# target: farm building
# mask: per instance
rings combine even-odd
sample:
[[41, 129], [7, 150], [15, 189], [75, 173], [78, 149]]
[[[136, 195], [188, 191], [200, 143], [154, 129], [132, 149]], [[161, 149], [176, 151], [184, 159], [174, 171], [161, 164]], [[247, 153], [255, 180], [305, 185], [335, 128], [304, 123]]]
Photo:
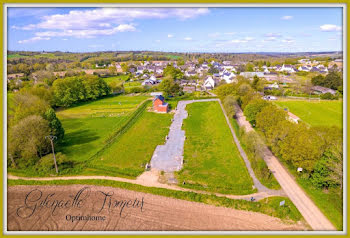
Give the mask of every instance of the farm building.
[[320, 86], [314, 86], [310, 89], [316, 93], [320, 94], [331, 93], [333, 95], [337, 94], [336, 93], [336, 90], [335, 90], [328, 88]]
[[288, 119], [293, 122], [297, 124], [299, 123], [297, 122], [301, 119], [299, 117], [288, 111]]
[[161, 95], [156, 95], [153, 100], [153, 107], [154, 111], [162, 113], [167, 113], [169, 108], [168, 103], [165, 103], [165, 100], [163, 96]]

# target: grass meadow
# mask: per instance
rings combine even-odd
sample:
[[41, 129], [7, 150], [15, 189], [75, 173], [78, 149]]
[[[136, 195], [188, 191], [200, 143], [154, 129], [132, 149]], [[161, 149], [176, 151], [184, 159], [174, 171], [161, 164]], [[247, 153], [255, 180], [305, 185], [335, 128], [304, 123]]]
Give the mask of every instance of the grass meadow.
[[112, 82], [116, 82], [120, 84], [121, 85], [130, 77], [127, 75], [117, 75], [119, 76], [105, 77], [102, 79], [108, 84]]
[[87, 160], [100, 150], [109, 138], [111, 134], [121, 128], [127, 121], [140, 103], [150, 97], [146, 96], [118, 96], [116, 97], [109, 97], [91, 102], [83, 103], [77, 106], [57, 112], [58, 119], [60, 119], [65, 130], [65, 136], [63, 142], [57, 147], [57, 152], [61, 152], [67, 156], [67, 158], [79, 164], [76, 169], [81, 173], [85, 170]]
[[142, 173], [147, 162], [149, 162], [157, 145], [164, 144], [165, 142], [165, 137], [168, 133], [171, 122], [171, 114], [158, 114], [151, 112], [144, 111], [140, 117], [130, 129], [129, 129], [101, 153], [90, 162], [87, 172], [97, 174], [103, 174], [115, 176], [134, 178]]
[[322, 125], [327, 126], [336, 126], [342, 129], [342, 115], [343, 117], [342, 108], [342, 100], [323, 100], [319, 101], [313, 100], [314, 101], [302, 100], [286, 100], [284, 101], [276, 101], [275, 103], [282, 108], [288, 108], [288, 110], [299, 117], [304, 122], [313, 126], [318, 126]]
[[238, 150], [234, 144], [233, 137], [230, 131], [220, 106], [218, 102], [198, 102], [187, 105], [187, 109], [189, 116], [184, 121], [183, 128], [186, 134], [184, 150], [184, 166], [182, 170], [178, 172], [178, 177], [180, 184], [186, 182], [182, 186], [189, 188], [229, 194], [248, 194], [254, 192], [252, 188], [253, 183], [243, 160], [240, 156]]

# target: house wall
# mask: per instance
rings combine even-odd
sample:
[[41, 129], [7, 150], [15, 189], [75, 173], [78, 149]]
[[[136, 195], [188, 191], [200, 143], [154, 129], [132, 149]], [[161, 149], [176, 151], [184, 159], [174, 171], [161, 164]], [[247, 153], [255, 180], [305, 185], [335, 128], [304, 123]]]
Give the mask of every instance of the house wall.
[[157, 99], [153, 102], [153, 106], [154, 108], [158, 107], [164, 103], [159, 99]]
[[169, 112], [168, 111], [168, 106], [157, 106], [155, 109], [155, 111], [165, 113]]

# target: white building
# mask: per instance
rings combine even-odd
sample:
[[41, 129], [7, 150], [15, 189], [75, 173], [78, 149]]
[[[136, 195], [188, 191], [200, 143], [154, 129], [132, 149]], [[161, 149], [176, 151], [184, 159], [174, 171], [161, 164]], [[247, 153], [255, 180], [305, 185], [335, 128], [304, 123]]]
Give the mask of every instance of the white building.
[[211, 77], [213, 76], [209, 76], [205, 81], [204, 83], [204, 87], [207, 89], [213, 89], [215, 86], [215, 80]]
[[235, 80], [233, 79], [237, 76], [233, 73], [231, 71], [230, 73], [226, 73], [221, 76], [221, 79], [226, 81], [226, 83], [231, 83]]
[[293, 65], [287, 65], [283, 64], [280, 70], [281, 71], [289, 72], [290, 73], [294, 73], [295, 71], [293, 67], [291, 66]]

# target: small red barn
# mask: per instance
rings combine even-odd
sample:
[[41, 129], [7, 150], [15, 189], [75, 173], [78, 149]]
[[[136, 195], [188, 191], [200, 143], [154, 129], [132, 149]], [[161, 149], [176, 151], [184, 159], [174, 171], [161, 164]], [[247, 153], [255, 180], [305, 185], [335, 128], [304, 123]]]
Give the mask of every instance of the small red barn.
[[165, 103], [164, 98], [162, 95], [156, 95], [153, 100], [153, 107], [154, 111], [162, 113], [167, 113], [169, 108], [168, 103]]

